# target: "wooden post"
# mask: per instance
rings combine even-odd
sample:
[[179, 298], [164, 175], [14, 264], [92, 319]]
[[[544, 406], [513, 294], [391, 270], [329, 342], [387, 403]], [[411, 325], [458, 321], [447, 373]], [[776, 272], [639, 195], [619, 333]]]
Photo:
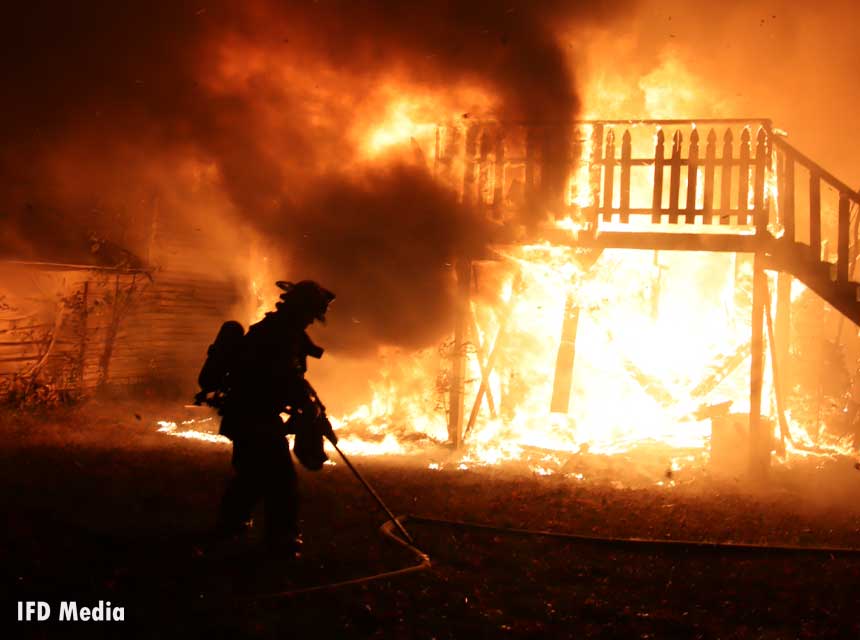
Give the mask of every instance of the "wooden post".
[[731, 129], [727, 129], [723, 138], [723, 148], [721, 162], [721, 177], [720, 208], [721, 212], [720, 219], [720, 224], [730, 224], [732, 211], [731, 200], [732, 174], [733, 146], [733, 135]]
[[766, 134], [763, 127], [758, 130], [756, 138], [756, 147], [754, 183], [754, 222], [757, 234], [762, 234], [766, 233], [769, 220], [769, 213], [766, 203], [766, 174], [770, 164], [769, 159]]
[[782, 149], [778, 154], [778, 184], [780, 220], [784, 229], [784, 238], [792, 244], [795, 240], [795, 194], [794, 171], [794, 159]]
[[790, 389], [789, 377], [791, 372], [789, 367], [791, 311], [791, 297], [792, 277], [789, 273], [779, 272], [777, 282], [777, 300], [775, 330], [775, 342], [777, 358], [781, 364], [783, 374], [779, 383], [782, 388], [778, 390], [785, 399]]
[[751, 152], [750, 145], [751, 136], [749, 128], [745, 127], [742, 133], [741, 137], [739, 153], [739, 173], [738, 196], [738, 217], [737, 224], [741, 225], [750, 224], [749, 213], [749, 176], [750, 156]]
[[620, 210], [621, 208], [620, 221], [623, 223], [629, 223], [629, 218], [631, 181], [631, 159], [632, 151], [631, 136], [629, 130], [625, 130], [622, 139], [620, 186]]
[[784, 362], [779, 356], [772, 316], [771, 297], [768, 283], [765, 298], [765, 311], [768, 340], [770, 352], [775, 397], [782, 444], [787, 440], [791, 443], [791, 436], [785, 412], [785, 401], [783, 393], [785, 388], [784, 379], [781, 368]]
[[464, 258], [459, 258], [456, 263], [457, 289], [455, 304], [455, 317], [454, 338], [449, 396], [449, 420], [448, 429], [450, 442], [457, 448], [461, 446], [464, 406], [464, 388], [466, 353], [465, 345], [467, 338], [469, 318], [469, 303], [471, 284], [471, 260]]
[[816, 262], [821, 261], [821, 209], [820, 186], [820, 177], [814, 170], [810, 170], [809, 181], [809, 214], [810, 236], [810, 250], [812, 259]]
[[696, 212], [696, 194], [698, 182], [699, 150], [699, 137], [698, 130], [694, 128], [691, 134], [688, 162], [687, 175], [686, 214], [685, 219], [687, 223], [695, 224]]
[[678, 218], [679, 210], [681, 159], [682, 135], [680, 130], [676, 130], [673, 139], [673, 144], [670, 162], [670, 192], [669, 215], [669, 223], [678, 223]]
[[662, 213], [663, 173], [663, 167], [665, 163], [665, 135], [662, 129], [659, 129], [656, 136], [654, 170], [652, 208], [652, 224], [659, 224], [661, 221]]
[[600, 207], [601, 187], [601, 171], [603, 156], [603, 133], [604, 129], [603, 125], [598, 123], [594, 125], [592, 132], [592, 150], [590, 163], [589, 178], [592, 197], [591, 216], [590, 222], [592, 226], [591, 232], [595, 234], [599, 221], [598, 211]]
[[570, 394], [573, 377], [573, 372], [575, 357], [575, 347], [579, 316], [579, 309], [573, 296], [569, 294], [566, 300], [560, 343], [558, 349], [550, 411], [558, 413], [567, 413], [569, 409]]
[[847, 284], [849, 280], [850, 244], [850, 201], [847, 193], [840, 193], [839, 200], [838, 227], [837, 256], [837, 282], [843, 285]]
[[604, 179], [602, 201], [603, 220], [611, 223], [613, 215], [614, 178], [615, 168], [615, 141], [614, 132], [611, 128], [607, 133], [604, 166]]
[[749, 468], [751, 476], [758, 477], [764, 476], [769, 465], [769, 454], [770, 446], [765, 427], [760, 421], [764, 362], [763, 333], [763, 325], [765, 305], [765, 297], [768, 293], [766, 275], [763, 269], [763, 255], [757, 251], [754, 257], [753, 280], [750, 388], [749, 441]]
[[707, 140], [704, 177], [703, 202], [703, 224], [712, 224], [714, 198], [714, 178], [716, 162], [716, 134], [713, 128], [708, 133]]

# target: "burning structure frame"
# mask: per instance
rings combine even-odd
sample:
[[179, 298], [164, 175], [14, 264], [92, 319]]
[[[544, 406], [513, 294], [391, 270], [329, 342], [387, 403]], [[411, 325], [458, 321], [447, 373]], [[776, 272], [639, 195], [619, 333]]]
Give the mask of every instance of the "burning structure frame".
[[[473, 121], [437, 128], [435, 174], [458, 189], [464, 203], [482, 210], [495, 225], [494, 243], [543, 242], [580, 249], [592, 263], [604, 249], [725, 252], [753, 256], [749, 437], [750, 471], [760, 473], [769, 465], [771, 441], [760, 415], [764, 369], [764, 330], [769, 330], [774, 370], [789, 354], [792, 278], [800, 281], [855, 324], [860, 324], [860, 306], [856, 276], [858, 219], [851, 211], [860, 204], [860, 195], [787, 142], [786, 136], [766, 118], [737, 119], [577, 121], [570, 125]], [[448, 425], [449, 439], [458, 447], [473, 426], [484, 397], [493, 412], [487, 381], [493, 368], [498, 342], [481, 360], [481, 383], [470, 414], [465, 411], [465, 355], [470, 333], [479, 344], [478, 331], [469, 316], [473, 261], [484, 257], [464, 254], [457, 261], [458, 298], [455, 322]], [[552, 411], [567, 412], [572, 374], [578, 312], [568, 299], [556, 365]], [[765, 269], [778, 272], [775, 329], [770, 317], [770, 295]], [[784, 391], [775, 379], [777, 404]]]

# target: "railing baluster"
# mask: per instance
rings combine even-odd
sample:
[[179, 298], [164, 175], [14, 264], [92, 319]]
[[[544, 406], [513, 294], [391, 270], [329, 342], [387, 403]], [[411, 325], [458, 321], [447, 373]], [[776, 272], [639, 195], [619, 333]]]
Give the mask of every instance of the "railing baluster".
[[472, 205], [475, 201], [476, 161], [477, 145], [480, 127], [476, 124], [469, 127], [466, 134], [465, 149], [465, 166], [464, 171], [463, 194], [462, 199], [465, 204]]
[[731, 129], [727, 129], [723, 139], [722, 166], [721, 174], [720, 219], [720, 224], [729, 224], [731, 220], [731, 214], [732, 210], [731, 203], [732, 170], [733, 150], [733, 135]]
[[631, 182], [631, 156], [632, 152], [631, 145], [631, 138], [629, 130], [625, 129], [622, 139], [620, 186], [620, 201], [621, 217], [620, 221], [623, 223], [629, 223], [630, 196]]
[[758, 232], [766, 232], [768, 223], [768, 211], [765, 205], [766, 173], [769, 162], [769, 155], [767, 147], [767, 137], [764, 128], [760, 127], [757, 133], [757, 137], [755, 164], [754, 205], [755, 210], [754, 217], [754, 222]]
[[670, 163], [670, 202], [669, 223], [674, 224], [678, 223], [679, 208], [681, 156], [682, 136], [680, 130], [676, 130], [673, 139], [672, 153]]
[[686, 213], [685, 219], [687, 223], [694, 224], [696, 215], [696, 196], [698, 177], [698, 167], [699, 135], [697, 129], [694, 128], [691, 133], [690, 140], [690, 145], [688, 161], [687, 178]]
[[785, 199], [784, 203], [785, 211], [785, 234], [791, 242], [794, 242], [794, 159], [790, 156], [786, 156], [785, 161], [785, 183], [778, 188], [785, 189]]
[[[579, 185], [577, 180], [569, 180], [578, 176], [581, 169], [582, 161], [584, 157], [583, 153], [585, 140], [582, 128], [578, 127], [573, 132], [572, 152], [571, 157], [569, 179], [566, 189], [565, 202], [574, 202], [579, 200]], [[565, 213], [569, 215], [571, 213], [569, 209]], [[573, 186], [576, 190], [571, 190]]]
[[608, 222], [612, 222], [613, 208], [614, 182], [615, 154], [615, 141], [614, 130], [610, 129], [607, 134], [606, 139], [606, 144], [604, 170], [604, 179], [602, 203], [603, 219]]
[[848, 195], [840, 191], [839, 200], [838, 227], [837, 262], [837, 281], [841, 283], [847, 283], [849, 279], [849, 269], [850, 259], [849, 255], [850, 221], [850, 201]]
[[716, 134], [713, 128], [708, 132], [705, 159], [704, 183], [703, 196], [703, 224], [712, 224], [712, 216], [714, 197], [714, 183], [716, 148]]
[[741, 138], [739, 156], [739, 174], [738, 197], [738, 213], [737, 224], [742, 225], [749, 224], [749, 185], [750, 143], [751, 137], [749, 128], [745, 127], [742, 133]]
[[595, 230], [599, 219], [598, 211], [600, 206], [601, 176], [601, 165], [603, 149], [603, 134], [604, 128], [602, 124], [595, 124], [592, 133], [592, 149], [590, 171], [589, 177], [592, 196], [591, 217], [592, 230]]
[[820, 176], [812, 169], [810, 169], [809, 186], [809, 203], [810, 245], [811, 254], [815, 261], [821, 261], [821, 226], [820, 209], [821, 205], [820, 192]]
[[784, 235], [790, 243], [795, 241], [795, 191], [794, 166], [795, 162], [792, 156], [784, 152], [782, 154], [784, 162], [782, 181], [778, 185], [779, 193], [782, 198], [782, 222], [784, 229]]
[[663, 182], [663, 167], [665, 163], [665, 134], [661, 128], [657, 130], [655, 146], [654, 169], [652, 209], [652, 223], [657, 224], [661, 222]]

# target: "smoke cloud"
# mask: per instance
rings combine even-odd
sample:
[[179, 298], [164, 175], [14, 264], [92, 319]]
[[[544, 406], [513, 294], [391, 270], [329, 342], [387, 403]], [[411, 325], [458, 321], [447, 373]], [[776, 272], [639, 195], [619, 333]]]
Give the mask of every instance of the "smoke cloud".
[[425, 165], [392, 157], [361, 161], [362, 129], [399, 92], [433, 97], [426, 111], [430, 121], [441, 113], [474, 109], [506, 119], [569, 121], [580, 109], [568, 58], [558, 39], [559, 26], [608, 19], [627, 3], [492, 1], [419, 3], [323, 0], [308, 2], [245, 2], [32, 2], [19, 4], [5, 20], [0, 37], [0, 78], [6, 95], [0, 129], [0, 208], [4, 229], [0, 245], [7, 256], [80, 260], [92, 234], [108, 237], [142, 255], [154, 209], [175, 228], [197, 228], [210, 232], [209, 251], [198, 258], [211, 270], [237, 271], [249, 232], [263, 237], [276, 267], [281, 262], [285, 279], [318, 278], [339, 294], [334, 325], [353, 337], [337, 345], [354, 353], [382, 344], [417, 346], [435, 338], [447, 327], [451, 303], [449, 264], [458, 246], [477, 242], [483, 233], [481, 218], [462, 208], [450, 192], [433, 181]]

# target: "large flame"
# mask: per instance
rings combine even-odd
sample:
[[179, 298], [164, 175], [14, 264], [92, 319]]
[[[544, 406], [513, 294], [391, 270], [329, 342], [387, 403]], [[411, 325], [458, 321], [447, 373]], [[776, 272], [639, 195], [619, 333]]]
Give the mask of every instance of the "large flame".
[[[670, 473], [706, 458], [712, 426], [707, 407], [724, 406], [739, 414], [749, 412], [751, 262], [741, 256], [727, 254], [607, 250], [590, 266], [575, 249], [546, 244], [494, 246], [497, 260], [475, 263], [465, 381], [465, 447], [456, 468], [527, 458], [535, 474], [556, 473], [573, 452], [617, 455], [652, 443], [668, 457]], [[347, 452], [373, 455], [413, 453], [448, 440], [451, 343], [440, 335], [440, 347], [413, 354], [382, 348], [371, 401], [331, 419]], [[659, 67], [634, 83], [599, 73], [585, 86], [586, 114], [615, 118], [659, 118], [721, 114], [725, 108], [679, 60], [668, 54]], [[428, 165], [433, 156], [437, 124], [461, 117], [451, 96], [437, 98], [391, 86], [380, 90], [355, 128], [358, 154], [367, 162], [406, 149]], [[578, 314], [573, 374], [568, 412], [551, 412], [563, 318], [573, 310]], [[830, 435], [816, 424], [816, 438], [788, 412], [788, 456], [851, 454], [851, 441]], [[586, 165], [571, 176], [566, 204], [586, 207], [593, 201]], [[770, 366], [765, 369], [762, 414], [773, 414], [774, 387]], [[633, 178], [631, 199], [650, 202], [651, 188], [647, 180]], [[253, 282], [256, 320], [265, 308], [258, 284], [269, 279], [262, 273]], [[568, 217], [555, 224], [574, 233], [582, 224]], [[776, 183], [767, 184], [771, 202], [776, 202]], [[773, 419], [774, 441], [781, 440], [777, 419]], [[719, 231], [750, 232], [723, 225]], [[165, 423], [162, 428], [174, 434], [175, 427]], [[804, 291], [796, 282], [793, 297]], [[628, 112], [634, 103], [640, 111]]]
[[[535, 473], [550, 474], [571, 451], [613, 454], [631, 450], [649, 442], [680, 452], [670, 458], [673, 471], [701, 458], [708, 447], [712, 426], [707, 407], [728, 405], [735, 414], [749, 413], [752, 261], [733, 254], [609, 250], [588, 270], [581, 268], [575, 250], [551, 245], [495, 247], [499, 260], [474, 265], [476, 281], [489, 283], [485, 290], [473, 291], [470, 311], [473, 321], [467, 359], [465, 416], [466, 451], [462, 464], [488, 464], [528, 457]], [[445, 384], [438, 388], [439, 379], [449, 374], [438, 358], [403, 356], [401, 366], [391, 367], [375, 387], [372, 401], [341, 417], [337, 425], [361, 443], [362, 450], [377, 453], [413, 451], [429, 442], [447, 440]], [[677, 118], [695, 114], [723, 116], [732, 106], [718, 100], [678, 58], [667, 54], [659, 66], [634, 84], [598, 74], [585, 86], [586, 113], [605, 118]], [[579, 312], [570, 407], [568, 413], [552, 413], [550, 409], [563, 316], [573, 307]], [[787, 411], [790, 436], [786, 455], [851, 455], [851, 438], [837, 438], [819, 427], [816, 439]], [[387, 121], [369, 137], [370, 148], [421, 129], [403, 116], [404, 101], [394, 102]], [[572, 175], [567, 204], [585, 207], [593, 202], [586, 165]], [[762, 414], [772, 414], [774, 443], [780, 440], [770, 356], [764, 375]], [[633, 178], [631, 199], [650, 200], [650, 182]], [[569, 218], [555, 222], [558, 227], [577, 232], [581, 223]], [[482, 369], [493, 350], [499, 351], [489, 375]], [[772, 203], [778, 198], [774, 176], [766, 186]], [[721, 225], [718, 231], [751, 232], [749, 228]], [[486, 374], [486, 392], [480, 400], [477, 393]], [[796, 282], [791, 297], [799, 296], [805, 288]], [[633, 102], [640, 106], [636, 114], [625, 111]], [[696, 200], [702, 206], [701, 175]], [[638, 100], [622, 92], [639, 92]]]

